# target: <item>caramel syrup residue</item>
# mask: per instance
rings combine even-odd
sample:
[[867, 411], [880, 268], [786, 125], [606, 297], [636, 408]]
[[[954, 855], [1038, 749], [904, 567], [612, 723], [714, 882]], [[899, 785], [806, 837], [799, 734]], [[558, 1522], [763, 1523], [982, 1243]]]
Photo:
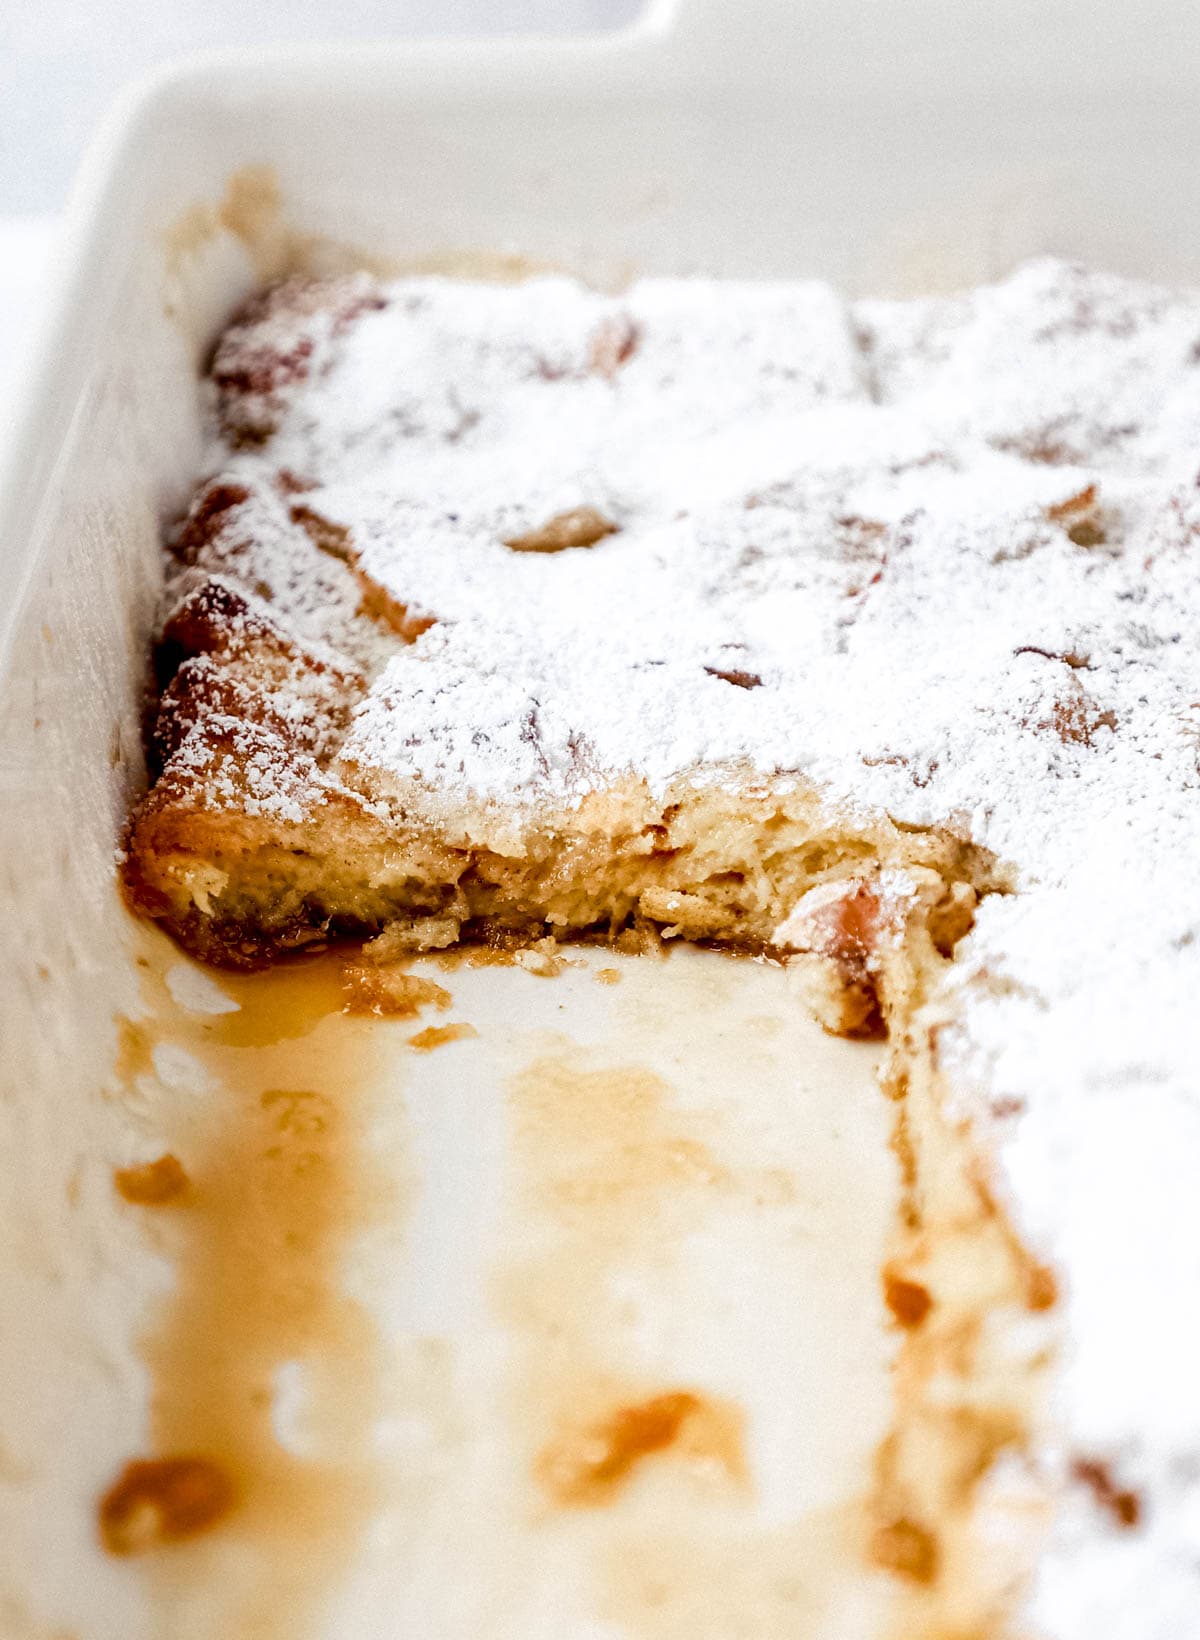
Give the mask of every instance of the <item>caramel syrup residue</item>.
[[408, 1039], [408, 1045], [419, 1052], [428, 1052], [455, 1041], [476, 1037], [478, 1033], [471, 1024], [459, 1022], [436, 1027], [428, 1027]]
[[672, 1391], [630, 1404], [619, 1405], [599, 1421], [564, 1434], [542, 1452], [537, 1467], [542, 1484], [555, 1501], [566, 1507], [590, 1507], [608, 1503], [646, 1458], [667, 1452], [710, 1470], [716, 1468], [737, 1480], [745, 1480], [746, 1470], [743, 1441], [743, 1418], [739, 1408], [687, 1391]]
[[[674, 1090], [654, 1072], [635, 1065], [595, 1066], [569, 1050], [537, 1059], [514, 1081], [515, 1120], [520, 1154], [529, 1188], [559, 1221], [559, 1233], [568, 1244], [582, 1233], [593, 1246], [589, 1269], [601, 1251], [613, 1258], [630, 1246], [645, 1242], [649, 1251], [659, 1239], [651, 1218], [655, 1210], [691, 1218], [697, 1204], [687, 1202], [690, 1191], [729, 1187], [731, 1177], [700, 1132], [703, 1118], [673, 1110]], [[581, 1209], [589, 1215], [586, 1226], [577, 1219]]]
[[175, 1155], [169, 1152], [150, 1162], [114, 1170], [114, 1185], [119, 1195], [133, 1205], [161, 1205], [178, 1200], [187, 1189], [188, 1179], [183, 1165]]
[[1110, 1466], [1098, 1460], [1080, 1458], [1073, 1463], [1071, 1471], [1074, 1479], [1090, 1488], [1098, 1503], [1107, 1510], [1119, 1526], [1129, 1528], [1137, 1526], [1141, 1517], [1142, 1506], [1140, 1496], [1134, 1491], [1118, 1486]]
[[905, 1328], [915, 1328], [924, 1321], [933, 1305], [932, 1295], [924, 1284], [909, 1279], [886, 1267], [883, 1273], [884, 1298], [888, 1309], [895, 1320]]
[[272, 167], [251, 164], [229, 174], [223, 196], [215, 202], [196, 203], [182, 212], [168, 227], [163, 237], [169, 272], [176, 273], [224, 232], [234, 235], [252, 258], [258, 278], [265, 284], [284, 274], [292, 257], [292, 242], [296, 236], [284, 226], [280, 185]]
[[597, 1066], [588, 1056], [566, 1048], [536, 1059], [512, 1084], [517, 1176], [526, 1205], [544, 1224], [539, 1253], [506, 1269], [498, 1291], [523, 1344], [514, 1386], [518, 1424], [528, 1431], [530, 1466], [541, 1496], [560, 1508], [596, 1504], [614, 1495], [645, 1457], [694, 1435], [699, 1444], [692, 1458], [717, 1456], [724, 1474], [743, 1475], [738, 1416], [733, 1408], [702, 1413], [702, 1399], [691, 1390], [648, 1395], [631, 1386], [611, 1343], [622, 1331], [611, 1274], [629, 1264], [667, 1265], [709, 1196], [732, 1188], [731, 1176], [706, 1143], [704, 1117], [675, 1108], [674, 1090], [657, 1074], [636, 1065]]
[[[222, 975], [218, 984], [237, 1011], [196, 1013], [175, 1003], [164, 977], [185, 960], [161, 936], [144, 934], [153, 958], [143, 969], [148, 1016], [120, 1025], [117, 1086], [145, 1110], [159, 1046], [200, 1062], [205, 1097], [180, 1099], [165, 1088], [154, 1089], [153, 1110], [173, 1151], [152, 1167], [165, 1178], [175, 1149], [188, 1157], [188, 1192], [162, 1224], [176, 1282], [141, 1345], [151, 1383], [149, 1450], [134, 1453], [98, 1504], [101, 1543], [114, 1555], [156, 1550], [145, 1560], [169, 1613], [217, 1588], [220, 1632], [293, 1640], [348, 1562], [379, 1500], [381, 1477], [373, 1449], [373, 1424], [380, 1407], [381, 1345], [373, 1320], [342, 1287], [342, 1266], [352, 1235], [397, 1210], [396, 1187], [375, 1175], [361, 1137], [375, 1051], [371, 1023], [347, 1018], [340, 961], [327, 955], [257, 975]], [[281, 1439], [276, 1390], [285, 1366], [298, 1386], [295, 1434]]]
[[190, 1537], [208, 1529], [229, 1513], [234, 1504], [234, 1491], [228, 1476], [209, 1460], [184, 1457], [130, 1462], [101, 1501], [99, 1517], [101, 1541], [108, 1552], [119, 1557]]
[[114, 1067], [114, 1075], [118, 1083], [127, 1086], [136, 1078], [153, 1072], [154, 1031], [149, 1024], [122, 1017], [117, 1020], [118, 1029], [116, 1061]]
[[879, 1526], [875, 1533], [871, 1545], [871, 1559], [873, 1563], [915, 1583], [923, 1585], [931, 1584], [937, 1576], [939, 1559], [937, 1539], [927, 1528], [910, 1519], [902, 1517]]
[[[875, 1292], [893, 1206], [884, 1109], [853, 1132], [880, 1147], [864, 1158], [839, 1130], [843, 1100], [875, 1100], [871, 1050], [815, 1041], [810, 1100], [820, 1115], [792, 1126], [790, 1093], [810, 1090], [802, 1066], [792, 1089], [790, 1058], [758, 1009], [787, 1002], [781, 971], [747, 997], [737, 982], [745, 968], [684, 951], [648, 968], [619, 1008], [625, 1064], [603, 1050], [542, 1036], [533, 1059], [511, 1079], [511, 1250], [493, 1288], [514, 1336], [509, 1385], [514, 1434], [528, 1463], [530, 1516], [546, 1531], [585, 1541], [594, 1557], [594, 1620], [639, 1640], [724, 1640], [736, 1633], [763, 1637], [887, 1631], [872, 1619], [895, 1599], [891, 1579], [863, 1572], [864, 1506], [876, 1429], [887, 1415], [887, 1355]], [[690, 1257], [722, 1223], [772, 1216], [779, 1221], [763, 1238], [782, 1274], [795, 1269], [794, 1303], [811, 1317], [808, 1326], [771, 1335], [820, 1359], [843, 1301], [864, 1351], [878, 1349], [879, 1381], [829, 1394], [800, 1377], [798, 1419], [820, 1427], [827, 1415], [848, 1449], [832, 1498], [824, 1488], [797, 1487], [796, 1514], [776, 1512], [771, 1413], [741, 1393], [707, 1354], [701, 1322], [694, 1357], [679, 1299], [704, 1306], [704, 1285]], [[726, 1077], [744, 1091], [762, 1069], [766, 1105], [787, 1127], [747, 1139], [723, 1090]], [[823, 1434], [803, 1446], [822, 1467], [833, 1453]], [[811, 1140], [819, 1162], [806, 1154], [793, 1168], [784, 1158]], [[682, 1320], [660, 1343], [656, 1326], [662, 1314]], [[836, 1087], [834, 1053], [857, 1079]], [[740, 1029], [728, 1035], [707, 1023], [733, 1017]], [[860, 1313], [849, 1280], [864, 1283]], [[859, 1406], [866, 1432], [853, 1433]], [[841, 1292], [842, 1248], [849, 1274]]]

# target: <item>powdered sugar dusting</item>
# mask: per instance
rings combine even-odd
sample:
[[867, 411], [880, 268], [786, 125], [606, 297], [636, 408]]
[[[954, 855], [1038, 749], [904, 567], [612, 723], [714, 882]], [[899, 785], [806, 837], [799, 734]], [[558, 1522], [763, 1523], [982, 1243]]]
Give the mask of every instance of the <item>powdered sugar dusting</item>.
[[[1107, 1464], [1144, 1503], [1137, 1529], [1121, 1528], [1083, 1486], [1071, 1490], [1032, 1598], [1031, 1623], [1047, 1635], [1167, 1637], [1187, 1631], [1200, 1601], [1200, 1338], [1191, 1295], [1200, 1290], [1200, 1083], [1192, 1064], [1200, 951], [1200, 388], [1200, 301], [1044, 260], [992, 288], [950, 300], [846, 305], [824, 286], [645, 281], [613, 299], [560, 279], [497, 288], [421, 278], [268, 304], [218, 352], [223, 432], [211, 465], [247, 493], [240, 560], [228, 519], [200, 557], [204, 570], [268, 583], [272, 617], [337, 673], [345, 724], [304, 752], [311, 790], [343, 787], [372, 804], [453, 827], [467, 808], [511, 829], [630, 774], [660, 793], [677, 779], [802, 773], [848, 810], [877, 809], [916, 827], [948, 823], [1014, 866], [1021, 891], [987, 901], [950, 982], [939, 1046], [966, 1119], [987, 1136], [1010, 1212], [1027, 1239], [1066, 1272], [1069, 1351], [1060, 1384], [1062, 1442], [1038, 1459], [1065, 1481], [1081, 1457]], [[616, 528], [590, 546], [520, 553], [505, 544], [582, 507]], [[377, 622], [361, 635], [360, 601], [434, 621], [411, 645]], [[322, 544], [294, 518], [296, 499], [335, 530]]]

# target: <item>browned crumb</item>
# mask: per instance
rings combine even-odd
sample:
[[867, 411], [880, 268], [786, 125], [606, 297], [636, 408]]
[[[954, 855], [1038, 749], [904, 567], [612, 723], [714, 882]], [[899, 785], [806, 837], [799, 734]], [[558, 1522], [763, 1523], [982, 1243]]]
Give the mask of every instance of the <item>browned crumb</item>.
[[1023, 1113], [1027, 1107], [1025, 1101], [1019, 1097], [1007, 1096], [1002, 1096], [992, 1099], [989, 1103], [989, 1107], [993, 1116], [1001, 1120], [1017, 1116]]
[[546, 939], [514, 953], [514, 963], [525, 971], [540, 977], [555, 977], [562, 972], [567, 965], [567, 961], [558, 952], [556, 942], [552, 939]]
[[452, 1003], [451, 993], [434, 981], [411, 974], [398, 967], [364, 962], [349, 962], [343, 969], [342, 977], [346, 998], [343, 1011], [349, 1014], [409, 1018], [415, 1017], [422, 1007], [429, 1006], [445, 1009]]
[[114, 1184], [117, 1191], [126, 1202], [138, 1205], [161, 1205], [178, 1199], [186, 1189], [189, 1181], [185, 1170], [176, 1156], [166, 1153], [153, 1161], [114, 1170]]
[[130, 1461], [100, 1502], [98, 1519], [101, 1542], [109, 1554], [126, 1556], [191, 1537], [210, 1528], [231, 1511], [236, 1495], [230, 1478], [211, 1460], [193, 1457]]
[[1139, 1524], [1141, 1512], [1141, 1500], [1136, 1492], [1118, 1487], [1108, 1466], [1099, 1460], [1079, 1459], [1072, 1465], [1072, 1473], [1077, 1480], [1090, 1488], [1097, 1500], [1113, 1517], [1119, 1526], [1130, 1528]]
[[933, 1534], [912, 1520], [902, 1517], [879, 1527], [872, 1540], [871, 1559], [881, 1567], [920, 1584], [931, 1584], [937, 1576], [938, 1558], [937, 1541]]
[[584, 505], [555, 515], [539, 527], [519, 536], [508, 538], [504, 543], [511, 549], [518, 552], [551, 553], [572, 549], [589, 547], [618, 530], [618, 526], [593, 507]]
[[1097, 732], [1104, 727], [1116, 733], [1119, 721], [1111, 709], [1099, 710], [1091, 695], [1083, 687], [1073, 669], [1064, 680], [1063, 687], [1054, 694], [1040, 716], [1023, 719], [1023, 726], [1038, 732], [1051, 732], [1066, 745], [1092, 746]]
[[706, 666], [704, 670], [709, 675], [737, 687], [748, 690], [761, 687], [763, 680], [759, 674], [747, 671], [732, 669], [724, 669]]
[[888, 533], [888, 526], [883, 521], [864, 517], [856, 514], [842, 514], [835, 521], [842, 538], [841, 544], [849, 550], [849, 556], [859, 556], [875, 547]]
[[427, 1052], [441, 1046], [457, 1040], [476, 1037], [478, 1033], [475, 1027], [467, 1023], [454, 1023], [443, 1026], [427, 1028], [408, 1039], [408, 1045], [420, 1052]]
[[440, 968], [449, 972], [461, 967], [475, 968], [492, 967], [513, 967], [516, 961], [516, 950], [487, 945], [462, 945], [449, 949], [437, 951], [435, 959]]
[[606, 967], [596, 970], [594, 977], [597, 983], [610, 986], [619, 983], [622, 977], [619, 969]]
[[1105, 537], [1100, 513], [1096, 485], [1090, 484], [1073, 495], [1047, 508], [1047, 517], [1062, 528], [1074, 544], [1084, 547], [1090, 547], [1103, 544]]
[[640, 339], [640, 332], [636, 323], [628, 314], [620, 313], [604, 319], [593, 332], [589, 352], [589, 368], [594, 373], [613, 380], [619, 370], [633, 355]]
[[1055, 702], [1050, 725], [1064, 743], [1091, 746], [1095, 731], [1104, 726], [1114, 731], [1118, 725], [1115, 715], [1111, 710], [1090, 713], [1085, 699], [1064, 699]]
[[662, 955], [666, 949], [659, 928], [650, 922], [639, 921], [630, 927], [623, 929], [612, 943], [615, 950], [626, 955]]
[[1035, 654], [1045, 659], [1058, 661], [1074, 670], [1088, 670], [1091, 665], [1090, 657], [1086, 653], [1077, 650], [1055, 651], [1036, 645], [1021, 645], [1014, 649], [1014, 655]]
[[1056, 435], [1056, 425], [1019, 436], [996, 440], [996, 448], [1036, 464], [1053, 466], [1078, 465], [1085, 459], [1081, 451]]
[[378, 965], [396, 962], [402, 958], [434, 951], [443, 952], [459, 940], [460, 921], [452, 916], [420, 916], [409, 918], [398, 918], [361, 948], [361, 960]]
[[511, 927], [481, 919], [473, 920], [462, 928], [462, 942], [436, 953], [436, 961], [443, 970], [451, 971], [459, 967], [519, 966], [529, 972], [548, 977], [558, 973], [566, 966], [577, 966], [564, 956], [560, 941], [553, 934], [534, 938], [531, 930]]
[[885, 1270], [883, 1276], [885, 1301], [894, 1318], [905, 1328], [915, 1328], [923, 1322], [932, 1306], [933, 1301], [930, 1292], [923, 1284], [909, 1280], [890, 1270]]

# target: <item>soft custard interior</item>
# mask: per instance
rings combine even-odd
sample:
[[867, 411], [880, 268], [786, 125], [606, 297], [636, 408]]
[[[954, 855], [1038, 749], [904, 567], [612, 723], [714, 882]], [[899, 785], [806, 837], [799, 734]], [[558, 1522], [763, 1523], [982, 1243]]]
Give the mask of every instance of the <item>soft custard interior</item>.
[[308, 802], [302, 817], [288, 822], [210, 806], [205, 793], [188, 803], [158, 783], [134, 823], [124, 880], [135, 907], [157, 919], [206, 960], [239, 967], [260, 965], [282, 952], [387, 932], [393, 951], [441, 949], [471, 938], [504, 936], [620, 939], [634, 933], [756, 949], [773, 947], [777, 930], [807, 893], [818, 887], [886, 869], [937, 873], [944, 887], [934, 902], [935, 939], [944, 953], [967, 928], [976, 896], [1003, 886], [1003, 877], [983, 852], [943, 831], [902, 827], [882, 816], [830, 823], [817, 797], [797, 780], [759, 787], [739, 780], [736, 785], [683, 783], [657, 801], [638, 783], [590, 796], [577, 808], [518, 828], [485, 814], [455, 816], [455, 830], [414, 820], [395, 804], [365, 804], [346, 788], [330, 788]]
[[764, 785], [682, 784], [658, 804], [638, 785], [592, 797], [574, 811], [514, 835], [478, 815], [472, 835], [452, 835], [333, 790], [294, 824], [150, 800], [136, 823], [124, 875], [130, 898], [202, 957], [228, 966], [260, 966], [281, 954], [343, 938], [369, 939], [364, 958], [380, 964], [465, 942], [516, 944], [585, 938], [636, 950], [678, 939], [768, 954], [787, 965], [800, 998], [832, 1033], [889, 1037], [883, 1087], [895, 1106], [894, 1144], [903, 1182], [902, 1211], [883, 1281], [883, 1297], [903, 1337], [895, 1366], [895, 1418], [879, 1453], [868, 1535], [872, 1561], [893, 1571], [904, 1590], [903, 1640], [1000, 1635], [1030, 1562], [1043, 1506], [1035, 1487], [996, 1484], [1030, 1446], [1050, 1357], [1045, 1316], [1056, 1300], [1053, 1276], [1030, 1258], [1006, 1221], [989, 1186], [987, 1161], [949, 1110], [937, 1046], [947, 1015], [940, 985], [981, 896], [1009, 887], [995, 861], [945, 831], [903, 828], [883, 817], [832, 821], [811, 789], [792, 781]]

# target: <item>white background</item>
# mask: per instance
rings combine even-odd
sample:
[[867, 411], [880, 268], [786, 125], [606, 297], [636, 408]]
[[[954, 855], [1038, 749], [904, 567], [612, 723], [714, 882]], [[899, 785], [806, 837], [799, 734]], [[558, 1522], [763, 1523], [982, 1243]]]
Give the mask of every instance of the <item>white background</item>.
[[439, 34], [564, 33], [618, 26], [638, 14], [641, 0], [0, 0], [0, 437], [6, 425], [6, 388], [26, 342], [52, 232], [54, 213], [60, 209], [79, 157], [96, 122], [122, 86], [164, 59], [195, 49], [328, 39], [366, 40]]

